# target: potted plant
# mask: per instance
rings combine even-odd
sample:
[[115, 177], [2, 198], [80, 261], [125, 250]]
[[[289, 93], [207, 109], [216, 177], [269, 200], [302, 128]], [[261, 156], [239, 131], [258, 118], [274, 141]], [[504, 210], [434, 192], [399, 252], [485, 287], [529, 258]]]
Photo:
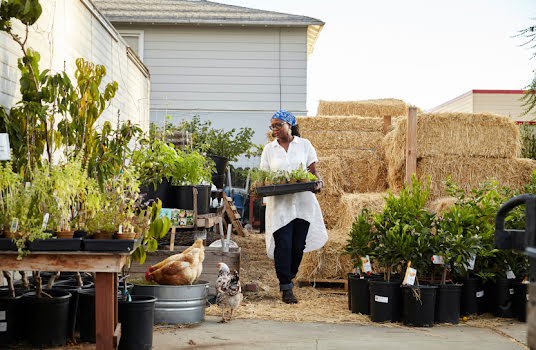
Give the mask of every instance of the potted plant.
[[353, 313], [370, 314], [370, 302], [369, 279], [371, 276], [371, 258], [374, 257], [377, 241], [376, 242], [375, 228], [372, 222], [373, 217], [367, 209], [364, 208], [352, 224], [344, 254], [349, 255], [354, 264], [353, 265], [356, 272], [348, 273], [348, 279], [349, 307]]

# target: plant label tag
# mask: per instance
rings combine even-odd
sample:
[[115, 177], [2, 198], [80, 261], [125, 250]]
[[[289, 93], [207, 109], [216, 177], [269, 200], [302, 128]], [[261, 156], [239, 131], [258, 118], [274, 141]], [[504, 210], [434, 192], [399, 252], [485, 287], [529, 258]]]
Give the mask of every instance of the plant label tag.
[[26, 182], [25, 185], [25, 189], [29, 189], [31, 187], [31, 183], [30, 182]]
[[6, 332], [7, 330], [7, 322], [0, 322], [0, 332]]
[[507, 266], [507, 268], [506, 275], [507, 279], [515, 279], [516, 277], [511, 268], [508, 264]]
[[121, 225], [119, 225], [118, 233], [121, 234], [123, 233], [123, 226]]
[[433, 254], [432, 259], [433, 264], [443, 265], [444, 263], [444, 257], [440, 255], [434, 255]]
[[0, 161], [4, 161], [12, 159], [11, 158], [10, 150], [9, 135], [6, 133], [0, 133]]
[[388, 304], [389, 300], [389, 298], [387, 297], [376, 295], [375, 296], [375, 302], [383, 303]]
[[369, 276], [372, 271], [370, 260], [368, 255], [365, 255], [367, 256], [361, 258], [362, 263], [363, 267], [363, 271]]
[[10, 229], [11, 233], [13, 233], [17, 232], [19, 222], [18, 218], [13, 218], [12, 223]]
[[403, 283], [405, 285], [414, 285], [417, 272], [417, 270], [413, 268], [409, 267], [410, 268], [407, 268], [405, 276]]
[[6, 311], [0, 311], [0, 321], [6, 320]]
[[529, 301], [529, 295], [527, 292], [526, 296], [526, 300]]
[[46, 230], [48, 224], [49, 218], [49, 213], [45, 213], [43, 220], [42, 226], [41, 230], [43, 231]]
[[482, 291], [477, 291], [476, 293], [476, 297], [479, 298], [483, 297], [484, 295], [484, 290], [480, 290]]
[[353, 270], [353, 274], [355, 275], [359, 274], [360, 270], [358, 267], [355, 267]]
[[468, 263], [467, 268], [469, 270], [473, 270], [474, 268], [475, 263], [476, 259], [476, 254], [472, 254], [470, 259], [469, 259], [467, 263]]
[[514, 295], [514, 288], [510, 288], [509, 291], [510, 295]]

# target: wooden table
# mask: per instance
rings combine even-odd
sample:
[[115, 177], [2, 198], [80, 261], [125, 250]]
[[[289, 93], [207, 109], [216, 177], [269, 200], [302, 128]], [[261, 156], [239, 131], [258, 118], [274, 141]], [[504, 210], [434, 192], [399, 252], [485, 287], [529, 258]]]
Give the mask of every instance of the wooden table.
[[115, 348], [118, 342], [117, 337], [114, 343], [114, 335], [118, 321], [118, 306], [117, 302], [118, 284], [118, 274], [126, 263], [128, 257], [132, 252], [111, 253], [107, 252], [85, 252], [81, 251], [71, 252], [32, 252], [21, 260], [17, 260], [18, 252], [1, 251], [0, 256], [0, 270], [9, 271], [67, 271], [96, 272], [95, 290], [96, 320], [96, 350], [107, 350]]

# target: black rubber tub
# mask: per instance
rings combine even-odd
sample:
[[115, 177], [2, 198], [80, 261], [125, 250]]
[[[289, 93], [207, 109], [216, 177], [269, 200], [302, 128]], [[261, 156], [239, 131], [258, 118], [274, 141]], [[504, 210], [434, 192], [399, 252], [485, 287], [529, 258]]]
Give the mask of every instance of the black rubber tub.
[[400, 320], [401, 306], [401, 295], [400, 280], [388, 282], [377, 280], [369, 280], [370, 292], [370, 306], [371, 320], [374, 322], [385, 322], [383, 321], [397, 322]]
[[34, 346], [43, 347], [58, 347], [66, 344], [68, 322], [69, 310], [69, 302], [71, 297], [71, 293], [60, 290], [50, 289], [52, 290], [43, 290], [48, 294], [52, 296], [52, 299], [44, 295], [40, 298], [35, 297], [35, 292], [30, 292], [23, 295], [20, 300], [20, 304], [24, 315], [29, 316], [24, 319], [25, 339]]
[[462, 284], [446, 284], [442, 285], [438, 285], [436, 296], [435, 323], [445, 323], [458, 324], [460, 316], [460, 304], [462, 288]]
[[418, 286], [401, 286], [403, 296], [402, 319], [404, 324], [408, 326], [419, 327], [432, 327], [434, 323], [437, 285], [420, 285]]
[[462, 284], [461, 301], [461, 315], [465, 316], [466, 315], [481, 314], [485, 312], [486, 308], [486, 303], [484, 287], [483, 283], [481, 278], [476, 277], [469, 277], [471, 278], [461, 279]]
[[133, 295], [131, 301], [125, 301], [120, 298], [118, 304], [118, 318], [121, 325], [121, 337], [119, 345], [119, 350], [150, 350], [152, 347], [153, 335], [154, 313], [156, 298], [152, 296]]
[[15, 289], [15, 297], [12, 297], [7, 287], [0, 287], [0, 348], [4, 348], [11, 344], [17, 343], [20, 339], [20, 333], [23, 329], [23, 322], [24, 316], [19, 308], [20, 298], [26, 291], [22, 289]]

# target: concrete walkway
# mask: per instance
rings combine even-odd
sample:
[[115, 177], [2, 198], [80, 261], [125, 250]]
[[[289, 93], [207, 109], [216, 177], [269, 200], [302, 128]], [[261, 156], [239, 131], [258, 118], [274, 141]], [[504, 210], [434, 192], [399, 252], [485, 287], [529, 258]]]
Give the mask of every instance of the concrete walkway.
[[354, 349], [359, 348], [369, 350], [382, 349], [418, 349], [435, 350], [446, 349], [451, 350], [476, 349], [489, 350], [527, 349], [526, 342], [527, 324], [516, 323], [505, 326], [500, 329], [480, 328], [465, 326], [444, 326], [428, 328], [410, 328], [384, 325], [372, 326], [364, 326], [347, 324], [297, 323], [239, 319], [225, 324], [218, 323], [219, 318], [208, 316], [202, 325], [179, 328], [175, 327], [156, 328], [153, 341], [153, 350], [188, 349]]

